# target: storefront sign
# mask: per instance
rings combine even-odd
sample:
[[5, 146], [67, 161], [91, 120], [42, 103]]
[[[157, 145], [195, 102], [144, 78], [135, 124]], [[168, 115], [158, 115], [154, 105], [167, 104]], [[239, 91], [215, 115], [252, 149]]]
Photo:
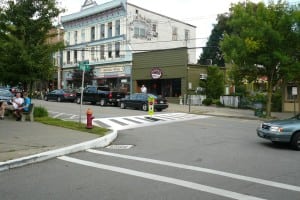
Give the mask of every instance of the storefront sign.
[[162, 73], [163, 74], [161, 69], [157, 68], [152, 68], [151, 73], [152, 80], [153, 79], [159, 79], [162, 77]]
[[100, 68], [100, 72], [103, 73], [119, 72], [123, 72], [124, 71], [124, 67], [102, 67], [104, 68]]

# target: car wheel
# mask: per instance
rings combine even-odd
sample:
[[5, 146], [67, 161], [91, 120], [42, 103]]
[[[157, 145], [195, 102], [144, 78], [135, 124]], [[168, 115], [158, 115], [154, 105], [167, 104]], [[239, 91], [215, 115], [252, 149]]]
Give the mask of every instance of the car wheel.
[[300, 149], [300, 132], [299, 132], [295, 133], [295, 134], [292, 138], [291, 142], [292, 148], [299, 151]]
[[147, 104], [143, 104], [142, 107], [143, 112], [144, 111], [148, 111], [148, 105]]
[[76, 103], [79, 104], [81, 103], [81, 99], [79, 98], [80, 97], [76, 98]]
[[127, 108], [126, 107], [125, 103], [123, 102], [120, 103], [120, 108], [123, 109]]
[[57, 102], [61, 102], [62, 101], [61, 97], [57, 97]]
[[105, 106], [106, 104], [106, 100], [105, 99], [101, 99], [100, 102], [100, 106]]
[[161, 109], [155, 109], [159, 112], [161, 112], [163, 110]]

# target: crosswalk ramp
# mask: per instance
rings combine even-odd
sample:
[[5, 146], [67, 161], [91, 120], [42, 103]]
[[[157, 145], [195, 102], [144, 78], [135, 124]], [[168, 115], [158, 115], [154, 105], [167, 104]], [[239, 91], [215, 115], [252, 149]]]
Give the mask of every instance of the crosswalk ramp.
[[165, 114], [156, 114], [152, 116], [148, 115], [128, 116], [119, 117], [103, 118], [97, 118], [93, 120], [93, 124], [96, 125], [107, 128], [117, 130], [121, 130], [137, 128], [142, 127], [155, 125], [162, 124], [172, 123], [180, 121], [185, 121], [198, 119], [209, 118], [210, 116], [192, 114], [184, 113], [169, 113]]

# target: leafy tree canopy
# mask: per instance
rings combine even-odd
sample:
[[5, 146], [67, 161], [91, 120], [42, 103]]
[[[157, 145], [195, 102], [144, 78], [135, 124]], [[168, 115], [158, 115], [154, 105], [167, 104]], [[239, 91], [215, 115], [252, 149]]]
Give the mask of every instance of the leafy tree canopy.
[[220, 48], [219, 43], [222, 39], [225, 32], [230, 33], [231, 31], [229, 27], [226, 23], [228, 20], [228, 15], [226, 14], [222, 14], [218, 16], [217, 20], [218, 22], [214, 27], [209, 38], [207, 43], [206, 44], [206, 48], [204, 48], [199, 60], [198, 61], [199, 64], [204, 65], [215, 65], [223, 67], [225, 66], [225, 61], [223, 57], [223, 54]]
[[267, 116], [270, 117], [271, 106], [272, 90], [281, 79], [287, 79], [292, 80], [296, 78], [295, 75], [300, 72], [299, 57], [300, 33], [300, 28], [299, 7], [292, 7], [284, 2], [280, 1], [276, 3], [270, 1], [267, 6], [263, 3], [256, 4], [248, 1], [246, 5], [241, 3], [232, 6], [230, 10], [230, 17], [227, 23], [232, 32], [224, 34], [224, 38], [221, 42], [221, 50], [223, 51], [226, 61], [232, 63], [237, 66], [239, 70], [250, 77], [266, 76], [268, 78], [267, 101]]
[[0, 5], [0, 51], [1, 55], [0, 62], [0, 82], [13, 85], [19, 82], [27, 83], [31, 83], [36, 80], [48, 80], [54, 71], [53, 61], [52, 57], [53, 53], [63, 48], [63, 43], [50, 43], [48, 42], [50, 38], [56, 37], [56, 34], [50, 34], [51, 29], [55, 28], [52, 22], [62, 11], [57, 8], [55, 0], [17, 0], [19, 1], [8, 0], [6, 4]]

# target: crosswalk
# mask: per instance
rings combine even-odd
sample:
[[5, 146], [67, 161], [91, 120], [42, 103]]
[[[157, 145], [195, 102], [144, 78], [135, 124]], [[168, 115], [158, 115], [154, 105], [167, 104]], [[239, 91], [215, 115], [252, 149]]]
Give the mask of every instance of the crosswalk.
[[[93, 119], [93, 125], [115, 130], [123, 130], [136, 128], [149, 126], [163, 124], [172, 123], [181, 121], [185, 121], [198, 119], [202, 119], [211, 117], [211, 116], [191, 114], [189, 113], [181, 113], [173, 113], [155, 114], [151, 116], [149, 115], [124, 116], [120, 117], [115, 117], [97, 118]], [[53, 118], [57, 118], [68, 121], [75, 121], [79, 120], [79, 115], [74, 114], [62, 113], [54, 111], [48, 111]], [[85, 115], [82, 120], [84, 123], [86, 120]]]
[[97, 118], [93, 120], [93, 124], [96, 125], [107, 128], [117, 130], [121, 130], [130, 129], [148, 126], [178, 122], [179, 121], [183, 121], [199, 119], [207, 118], [210, 116], [181, 113], [168, 113], [166, 114], [156, 114], [152, 116], [147, 115], [129, 116], [118, 117], [102, 118]]

